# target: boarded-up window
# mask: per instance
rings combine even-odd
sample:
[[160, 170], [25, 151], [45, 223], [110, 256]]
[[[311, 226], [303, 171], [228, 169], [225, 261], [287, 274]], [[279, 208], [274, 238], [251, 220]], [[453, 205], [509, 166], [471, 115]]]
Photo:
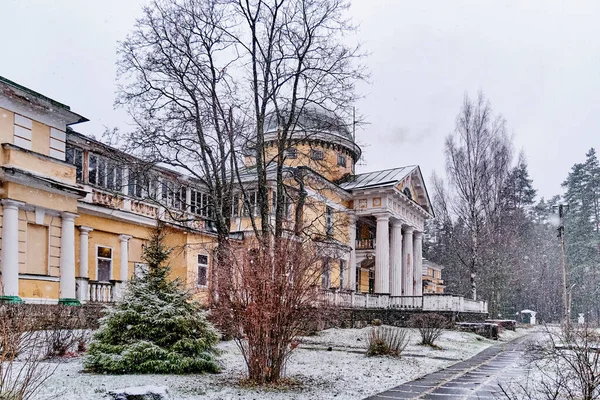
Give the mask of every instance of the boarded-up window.
[[46, 226], [33, 224], [27, 224], [27, 260], [25, 273], [31, 274], [46, 275], [48, 274], [48, 262], [49, 258], [48, 245], [48, 227]]

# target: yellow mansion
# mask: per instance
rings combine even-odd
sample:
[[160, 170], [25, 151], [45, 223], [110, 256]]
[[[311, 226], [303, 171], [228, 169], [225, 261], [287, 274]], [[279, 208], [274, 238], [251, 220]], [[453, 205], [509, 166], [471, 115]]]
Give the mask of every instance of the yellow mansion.
[[[120, 160], [129, 156], [73, 130], [71, 126], [88, 121], [67, 106], [8, 80], [0, 77], [0, 137], [1, 231], [0, 258], [3, 301], [75, 304], [112, 301], [118, 297], [125, 282], [145, 267], [142, 260], [143, 246], [149, 230], [159, 218], [169, 222], [168, 213], [173, 210], [190, 216], [187, 223], [172, 223], [166, 244], [175, 249], [170, 260], [173, 275], [179, 277], [202, 298], [207, 298], [213, 250], [216, 240], [206, 194], [201, 183], [166, 168], [152, 167], [152, 181], [133, 175]], [[431, 303], [423, 293], [422, 241], [425, 221], [434, 216], [419, 166], [410, 166], [354, 175], [354, 166], [361, 153], [350, 132], [331, 129], [304, 138], [287, 150], [286, 164], [305, 167], [324, 190], [307, 193], [323, 212], [313, 214], [321, 222], [315, 229], [322, 230], [322, 236], [338, 244], [336, 253], [324, 260], [322, 286], [342, 304], [367, 307], [449, 307], [453, 300]], [[241, 240], [250, 229], [248, 213], [236, 196], [231, 221], [232, 237]], [[266, 147], [276, 139], [276, 125], [266, 132]], [[466, 309], [483, 312], [487, 305], [483, 302], [473, 302]], [[330, 232], [335, 221], [344, 221], [344, 232]], [[158, 191], [162, 198], [161, 205], [149, 200], [149, 193]]]

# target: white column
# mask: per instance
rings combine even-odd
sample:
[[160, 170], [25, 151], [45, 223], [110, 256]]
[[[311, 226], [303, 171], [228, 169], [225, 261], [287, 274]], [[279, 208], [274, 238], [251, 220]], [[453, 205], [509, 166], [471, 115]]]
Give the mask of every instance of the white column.
[[412, 255], [413, 251], [413, 234], [414, 228], [410, 227], [406, 227], [404, 230], [403, 241], [403, 259], [402, 263], [403, 267], [403, 296], [413, 296], [413, 259]]
[[89, 257], [88, 242], [88, 233], [94, 230], [90, 227], [80, 226], [79, 228], [80, 234], [80, 238], [79, 273], [79, 277], [85, 278], [89, 278], [89, 268], [88, 261]]
[[384, 214], [382, 215], [377, 215], [376, 238], [375, 278], [375, 285], [374, 290], [376, 294], [389, 294], [389, 278], [390, 274], [389, 269], [389, 214]]
[[119, 235], [120, 243], [120, 280], [125, 283], [128, 279], [128, 261], [129, 263], [128, 254], [128, 242], [131, 236], [127, 235]]
[[414, 296], [423, 296], [422, 289], [422, 239], [423, 235], [422, 232], [415, 232], [413, 236], [414, 237], [413, 246], [413, 278], [414, 282], [413, 291]]
[[347, 268], [348, 268], [348, 289], [354, 291], [356, 287], [356, 250], [355, 252], [356, 244], [356, 217], [352, 214], [348, 214], [348, 221], [349, 225], [348, 228], [348, 232], [351, 250]]
[[18, 217], [19, 207], [22, 203], [8, 199], [2, 200], [3, 210], [2, 238], [1, 257], [2, 265], [1, 269], [2, 273], [2, 281], [3, 289], [1, 293], [5, 299], [10, 301], [10, 297], [14, 300], [18, 301], [18, 291], [19, 281], [18, 272], [19, 267], [18, 262]]
[[89, 253], [88, 236], [89, 232], [93, 231], [93, 228], [84, 226], [79, 226], [80, 236], [80, 242], [79, 265], [79, 276], [76, 280], [78, 286], [77, 289], [77, 299], [84, 302], [89, 301], [89, 268], [88, 259]]
[[61, 232], [60, 273], [60, 302], [68, 304], [76, 301], [75, 256], [75, 226], [74, 221], [77, 215], [66, 212], [61, 214], [62, 221]]
[[401, 222], [399, 221], [392, 222], [391, 234], [390, 257], [390, 296], [402, 296], [402, 241]]

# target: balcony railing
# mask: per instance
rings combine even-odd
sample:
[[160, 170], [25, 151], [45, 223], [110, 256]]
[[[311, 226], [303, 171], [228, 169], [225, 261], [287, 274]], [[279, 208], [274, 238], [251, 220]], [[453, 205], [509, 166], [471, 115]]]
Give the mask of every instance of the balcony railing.
[[89, 281], [89, 302], [97, 302], [106, 303], [114, 301], [114, 283], [110, 282]]
[[323, 291], [321, 301], [329, 305], [352, 308], [407, 309], [412, 309], [432, 311], [442, 311], [465, 312], [488, 313], [487, 301], [477, 301], [471, 300], [458, 296], [438, 294], [426, 294], [423, 296], [394, 296], [363, 293], [351, 293], [347, 291]]
[[357, 239], [356, 242], [356, 250], [368, 250], [375, 249], [376, 243], [376, 239], [372, 238], [368, 239]]

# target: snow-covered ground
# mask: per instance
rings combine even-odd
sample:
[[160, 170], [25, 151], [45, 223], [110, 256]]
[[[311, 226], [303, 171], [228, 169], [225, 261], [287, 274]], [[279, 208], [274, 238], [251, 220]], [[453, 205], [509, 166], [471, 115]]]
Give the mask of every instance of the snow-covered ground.
[[[108, 390], [133, 386], [151, 385], [168, 386], [172, 399], [304, 399], [360, 399], [443, 368], [470, 357], [495, 343], [474, 334], [446, 330], [437, 343], [442, 349], [438, 350], [418, 345], [418, 331], [410, 330], [411, 340], [402, 358], [378, 357], [365, 357], [366, 336], [371, 327], [361, 329], [330, 329], [313, 336], [304, 338], [288, 363], [287, 376], [301, 382], [298, 386], [284, 390], [261, 390], [239, 386], [239, 380], [243, 377], [244, 365], [242, 356], [233, 341], [218, 344], [223, 353], [221, 359], [224, 368], [222, 374], [177, 376], [167, 375], [103, 375], [82, 373], [81, 359], [74, 359], [59, 366], [55, 373], [35, 397], [40, 399], [57, 398], [68, 400], [75, 399], [104, 399]], [[524, 333], [505, 331], [504, 340], [512, 339]]]

